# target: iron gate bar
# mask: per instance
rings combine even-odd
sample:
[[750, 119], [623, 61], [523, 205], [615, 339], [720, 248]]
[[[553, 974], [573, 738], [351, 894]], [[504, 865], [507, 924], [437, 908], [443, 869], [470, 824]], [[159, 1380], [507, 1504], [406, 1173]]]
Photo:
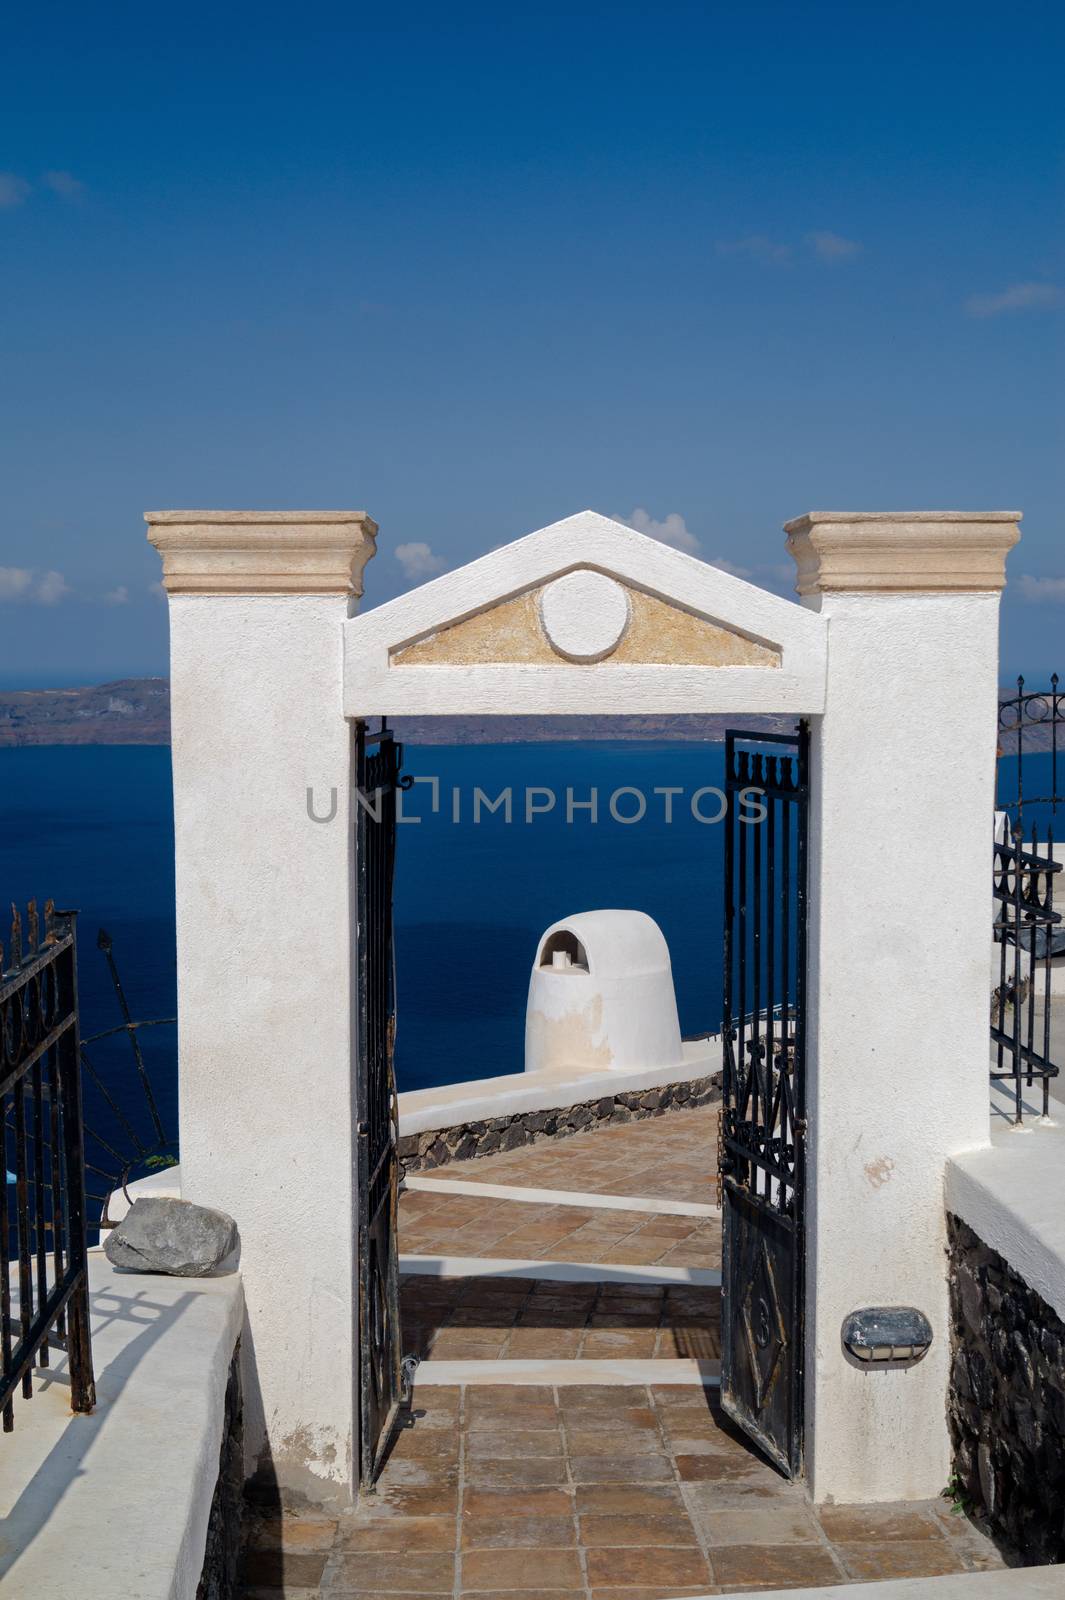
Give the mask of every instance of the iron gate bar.
[[[1003, 743], [1014, 746], [1009, 753], [1016, 759], [1012, 799], [1001, 794], [1007, 769], [999, 762], [996, 778], [996, 809], [1007, 814], [1003, 838], [995, 837], [993, 854], [994, 938], [1000, 946], [999, 981], [989, 1029], [996, 1062], [989, 1073], [993, 1083], [1013, 1081], [1013, 1123], [1022, 1124], [1025, 1112], [1024, 1090], [1041, 1085], [1041, 1116], [1049, 1116], [1051, 1081], [1060, 1075], [1060, 1066], [1052, 1060], [1051, 1011], [1054, 955], [1065, 953], [1065, 943], [1054, 933], [1062, 924], [1062, 915], [1054, 909], [1054, 882], [1063, 865], [1054, 859], [1054, 826], [1048, 825], [1043, 845], [1037, 821], [1025, 829], [1025, 808], [1049, 807], [1053, 817], [1063, 800], [1059, 762], [1059, 725], [1065, 724], [1065, 696], [1054, 673], [1047, 691], [1029, 691], [1019, 676], [1016, 694], [999, 703], [1000, 757], [1004, 755]], [[1031, 740], [1049, 733], [1050, 793], [1025, 793], [1025, 760], [1047, 753]], [[1037, 1025], [1037, 976], [1042, 978], [1042, 1022]], [[1007, 1009], [1012, 1008], [1012, 1026], [1007, 1027]]]
[[356, 722], [357, 1003], [358, 1013], [356, 1100], [358, 1230], [359, 1406], [359, 1476], [362, 1489], [372, 1490], [405, 1399], [398, 1295], [398, 1102], [394, 1076], [395, 992], [393, 909], [397, 793], [414, 781], [401, 776], [402, 751], [383, 720], [377, 733], [368, 731], [364, 722]]
[[[719, 1153], [724, 1242], [723, 1283], [726, 1296], [722, 1353], [722, 1402], [726, 1411], [790, 1477], [802, 1471], [803, 1287], [805, 1163], [806, 944], [809, 771], [809, 732], [804, 722], [795, 736], [727, 730], [725, 780], [728, 808], [724, 846], [723, 1107]], [[763, 809], [760, 820], [740, 815], [745, 791], [755, 791]], [[781, 754], [745, 749], [744, 745], [782, 747]]]

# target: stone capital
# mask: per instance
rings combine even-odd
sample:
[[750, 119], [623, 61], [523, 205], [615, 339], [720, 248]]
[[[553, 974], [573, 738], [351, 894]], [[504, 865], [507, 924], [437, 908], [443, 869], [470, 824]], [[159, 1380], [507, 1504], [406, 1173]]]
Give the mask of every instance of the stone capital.
[[812, 512], [784, 524], [788, 546], [798, 568], [797, 587], [798, 594], [837, 593], [967, 592], [1000, 591], [1005, 585], [1005, 555], [1019, 539], [1020, 511], [939, 512], [879, 513]]
[[362, 570], [374, 551], [377, 525], [364, 511], [246, 511], [176, 510], [145, 513], [149, 539], [163, 558], [163, 585], [168, 593], [235, 594], [362, 594]]

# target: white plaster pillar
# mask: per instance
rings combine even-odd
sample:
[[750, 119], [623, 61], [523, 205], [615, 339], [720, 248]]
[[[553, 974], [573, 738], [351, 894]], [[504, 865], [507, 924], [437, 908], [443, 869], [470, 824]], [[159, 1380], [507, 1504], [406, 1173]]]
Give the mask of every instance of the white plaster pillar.
[[[815, 1499], [858, 1502], [934, 1497], [948, 1481], [950, 1456], [945, 1410], [949, 1361], [943, 1184], [947, 1157], [988, 1142], [990, 874], [997, 716], [998, 616], [1006, 553], [1018, 538], [1019, 513], [813, 514], [786, 524], [803, 600], [829, 620], [826, 710], [812, 725], [806, 1419], [807, 1467]], [[907, 1367], [873, 1370], [844, 1353], [840, 1326], [849, 1311], [877, 1305], [915, 1305], [930, 1319], [935, 1339], [925, 1359]]]
[[[361, 571], [374, 549], [375, 523], [362, 512], [194, 512], [148, 513], [149, 539], [161, 552], [171, 623], [172, 738], [175, 805], [181, 1178], [184, 1197], [231, 1212], [238, 1224], [247, 1312], [242, 1342], [247, 1470], [320, 1502], [349, 1502], [356, 1468], [356, 1238], [354, 1222], [352, 750], [342, 706], [342, 628], [361, 592]], [[319, 818], [309, 816], [309, 789]]]

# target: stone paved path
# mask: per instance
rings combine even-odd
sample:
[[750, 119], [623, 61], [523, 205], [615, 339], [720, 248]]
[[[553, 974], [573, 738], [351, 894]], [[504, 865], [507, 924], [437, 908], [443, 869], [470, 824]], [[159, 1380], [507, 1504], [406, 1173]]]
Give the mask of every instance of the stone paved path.
[[632, 1282], [579, 1284], [515, 1278], [474, 1278], [443, 1279], [409, 1278], [401, 1286], [401, 1313], [405, 1352], [445, 1359], [578, 1359], [720, 1358], [720, 1289], [667, 1287]]
[[705, 1391], [690, 1386], [641, 1388], [429, 1387], [418, 1396], [414, 1425], [400, 1435], [377, 1492], [357, 1513], [339, 1520], [310, 1515], [258, 1520], [245, 1564], [245, 1600], [338, 1600], [342, 1597], [448, 1596], [463, 1600], [636, 1600], [973, 1571], [1002, 1565], [990, 1544], [944, 1502], [905, 1507], [809, 1507], [801, 1488], [784, 1481], [732, 1430]]
[[[253, 1517], [244, 1571], [244, 1600], [433, 1600], [642, 1600], [969, 1571], [1002, 1565], [991, 1545], [945, 1504], [813, 1510], [802, 1486], [788, 1483], [723, 1419], [714, 1390], [696, 1385], [511, 1385], [504, 1381], [456, 1387], [417, 1385], [413, 1423], [399, 1434], [376, 1493], [340, 1520], [310, 1513]], [[457, 1278], [408, 1273], [402, 1284], [404, 1348], [431, 1359], [488, 1361], [718, 1358], [720, 1348], [720, 1290], [700, 1286], [650, 1283], [624, 1268], [716, 1268], [721, 1262], [718, 1218], [664, 1216], [653, 1212], [414, 1190], [401, 1197], [400, 1248], [406, 1254], [473, 1258], [485, 1268]], [[541, 1189], [713, 1203], [716, 1115], [709, 1107], [609, 1127], [440, 1169], [439, 1178]], [[524, 1273], [492, 1276], [492, 1263], [502, 1258], [604, 1265], [611, 1282], [571, 1283]]]
[[714, 1203], [717, 1115], [715, 1106], [673, 1112], [643, 1120], [597, 1128], [559, 1140], [549, 1140], [507, 1152], [448, 1165], [435, 1170], [433, 1176], [491, 1183]]
[[533, 1258], [606, 1264], [690, 1266], [720, 1266], [720, 1222], [716, 1219], [656, 1215], [645, 1211], [592, 1209], [419, 1191], [400, 1196], [400, 1248], [403, 1253], [486, 1257]]

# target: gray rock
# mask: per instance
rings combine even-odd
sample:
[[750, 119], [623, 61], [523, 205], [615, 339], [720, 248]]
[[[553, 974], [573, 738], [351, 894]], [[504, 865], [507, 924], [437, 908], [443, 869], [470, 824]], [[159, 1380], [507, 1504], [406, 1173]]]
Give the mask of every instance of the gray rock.
[[237, 1245], [237, 1225], [227, 1214], [175, 1198], [147, 1197], [136, 1200], [128, 1214], [108, 1235], [104, 1247], [107, 1258], [115, 1266], [136, 1271], [199, 1278], [211, 1273]]

